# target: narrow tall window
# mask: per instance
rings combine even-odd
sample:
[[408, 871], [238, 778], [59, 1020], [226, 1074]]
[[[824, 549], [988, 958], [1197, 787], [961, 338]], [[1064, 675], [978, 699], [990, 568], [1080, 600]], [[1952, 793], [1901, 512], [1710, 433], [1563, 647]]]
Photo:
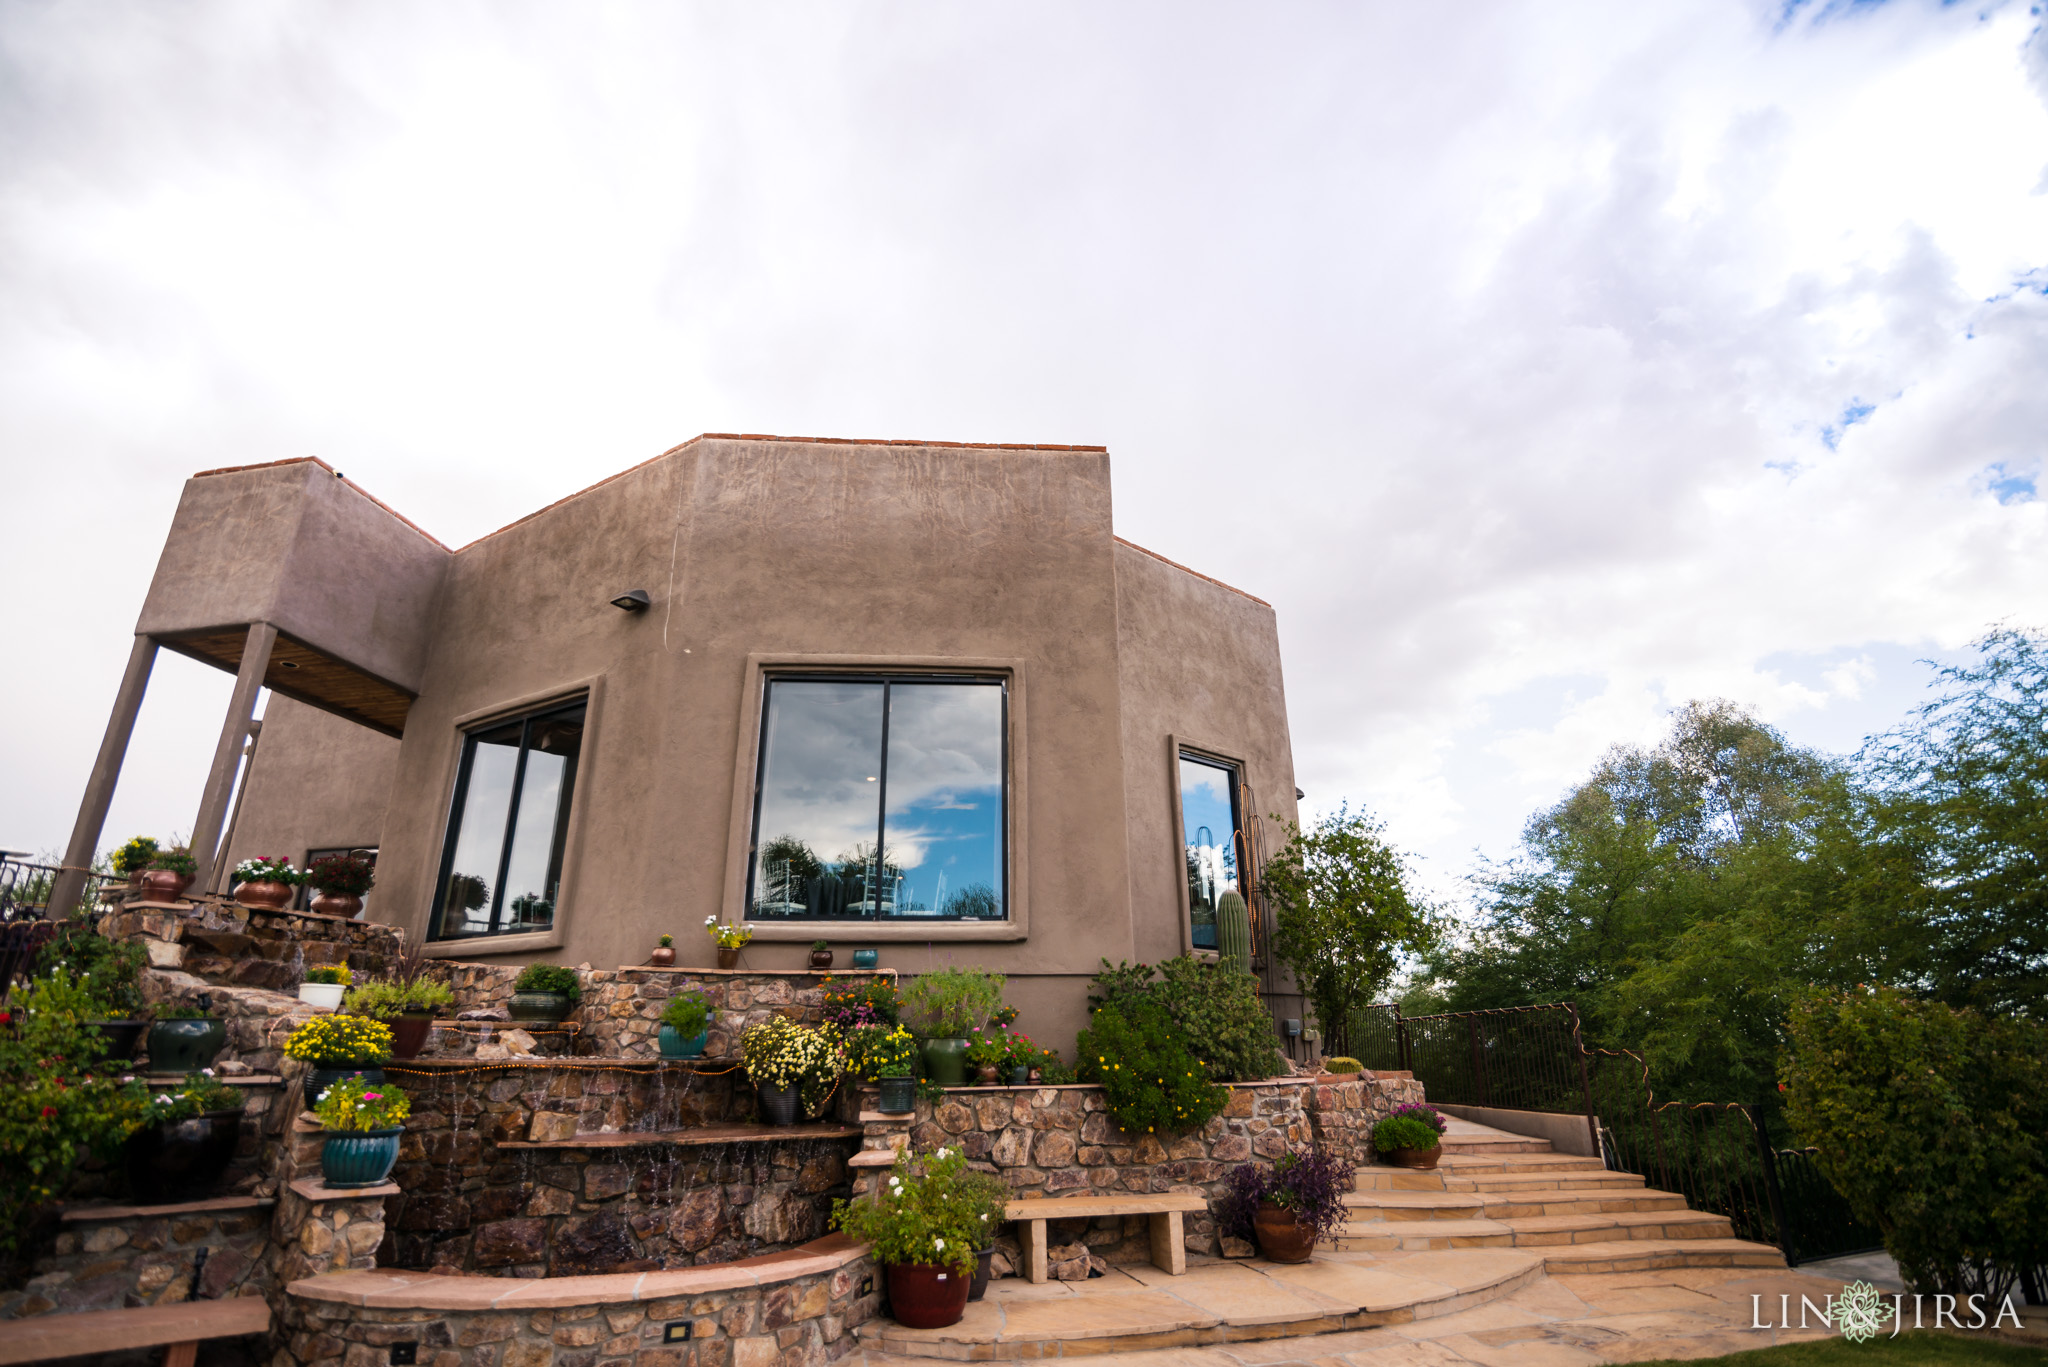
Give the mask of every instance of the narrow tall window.
[[769, 680], [764, 707], [748, 900], [751, 919], [866, 919], [897, 918], [1002, 919], [1006, 916], [1005, 725], [1006, 687], [1000, 679], [920, 677], [784, 678]]
[[442, 939], [547, 930], [552, 926], [586, 707], [581, 701], [471, 731], [465, 738], [436, 895], [433, 938]]
[[1240, 828], [1238, 767], [1227, 762], [1185, 752], [1179, 755], [1179, 777], [1185, 870], [1187, 880], [1191, 946], [1211, 950], [1217, 948], [1216, 900], [1226, 891], [1240, 891]]

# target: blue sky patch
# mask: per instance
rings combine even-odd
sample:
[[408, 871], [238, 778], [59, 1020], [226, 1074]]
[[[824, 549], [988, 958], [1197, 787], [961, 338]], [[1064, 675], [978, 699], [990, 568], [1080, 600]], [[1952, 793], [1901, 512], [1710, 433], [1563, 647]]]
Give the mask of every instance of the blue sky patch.
[[2009, 472], [2003, 463], [1995, 463], [1985, 470], [1986, 486], [2003, 505], [2030, 501], [2036, 497], [2036, 476], [2032, 473]]
[[1843, 411], [1836, 423], [1822, 429], [1823, 441], [1831, 451], [1836, 449], [1841, 438], [1848, 428], [1864, 421], [1875, 411], [1875, 405], [1853, 400]]

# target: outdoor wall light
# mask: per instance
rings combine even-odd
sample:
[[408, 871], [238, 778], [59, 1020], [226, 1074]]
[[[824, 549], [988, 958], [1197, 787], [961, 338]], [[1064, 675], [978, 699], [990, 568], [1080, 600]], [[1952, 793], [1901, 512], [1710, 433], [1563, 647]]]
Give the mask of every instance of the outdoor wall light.
[[610, 599], [611, 605], [628, 612], [636, 612], [648, 609], [652, 600], [645, 589], [634, 589]]

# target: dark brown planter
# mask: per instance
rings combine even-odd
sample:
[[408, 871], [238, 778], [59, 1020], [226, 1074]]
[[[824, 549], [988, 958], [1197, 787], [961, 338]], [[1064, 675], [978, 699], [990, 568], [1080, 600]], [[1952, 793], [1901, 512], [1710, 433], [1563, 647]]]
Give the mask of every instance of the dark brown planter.
[[268, 880], [256, 880], [237, 884], [234, 890], [234, 900], [241, 905], [259, 909], [282, 910], [288, 906], [293, 896], [292, 884]]
[[834, 958], [834, 952], [830, 950], [812, 950], [809, 954], [809, 966], [815, 970], [827, 970], [831, 968]]
[[1277, 1263], [1303, 1263], [1310, 1260], [1315, 1244], [1313, 1232], [1298, 1223], [1293, 1212], [1271, 1202], [1262, 1201], [1254, 1217], [1254, 1232], [1261, 1251], [1268, 1260]]
[[659, 967], [668, 967], [673, 966], [675, 959], [675, 950], [671, 947], [657, 947], [651, 951], [649, 961], [650, 966]]
[[241, 1111], [208, 1112], [197, 1117], [142, 1127], [128, 1139], [124, 1153], [131, 1197], [139, 1204], [162, 1204], [208, 1196], [232, 1160], [237, 1143]]
[[1389, 1165], [1422, 1170], [1432, 1170], [1437, 1167], [1442, 1151], [1441, 1143], [1428, 1149], [1394, 1149], [1382, 1155]]
[[716, 950], [717, 968], [729, 970], [737, 967], [740, 950], [736, 948], [727, 948], [721, 947]]
[[427, 1042], [434, 1025], [434, 1017], [429, 1014], [405, 1014], [386, 1022], [392, 1031], [394, 1057], [401, 1059], [411, 1059], [416, 1057]]
[[343, 919], [353, 919], [362, 912], [363, 902], [361, 896], [317, 891], [309, 903], [309, 910], [317, 914], [339, 917]]
[[970, 1281], [969, 1301], [978, 1301], [983, 1299], [992, 1274], [992, 1259], [994, 1251], [992, 1247], [976, 1250], [975, 1270]]
[[893, 1264], [887, 1268], [887, 1285], [891, 1317], [908, 1328], [944, 1328], [956, 1323], [963, 1317], [971, 1286], [971, 1277], [962, 1275], [950, 1267], [929, 1265]]
[[169, 870], [151, 869], [142, 875], [142, 889], [145, 900], [168, 902], [178, 900], [193, 881], [194, 875], [178, 873]]

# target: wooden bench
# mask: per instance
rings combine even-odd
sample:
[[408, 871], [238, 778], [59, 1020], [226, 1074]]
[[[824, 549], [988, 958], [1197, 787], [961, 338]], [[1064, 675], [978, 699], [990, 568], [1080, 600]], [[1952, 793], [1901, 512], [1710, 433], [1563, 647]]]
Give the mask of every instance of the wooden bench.
[[1183, 1215], [1207, 1210], [1207, 1198], [1197, 1193], [1021, 1199], [1008, 1203], [1004, 1217], [1023, 1226], [1027, 1279], [1034, 1284], [1047, 1281], [1047, 1221], [1052, 1220], [1090, 1218], [1099, 1216], [1148, 1215], [1151, 1263], [1171, 1275], [1181, 1275], [1186, 1269]]
[[262, 1297], [240, 1297], [71, 1314], [51, 1313], [25, 1319], [0, 1321], [0, 1365], [99, 1355], [127, 1349], [167, 1346], [163, 1367], [193, 1367], [200, 1341], [266, 1332], [270, 1324], [270, 1308]]

